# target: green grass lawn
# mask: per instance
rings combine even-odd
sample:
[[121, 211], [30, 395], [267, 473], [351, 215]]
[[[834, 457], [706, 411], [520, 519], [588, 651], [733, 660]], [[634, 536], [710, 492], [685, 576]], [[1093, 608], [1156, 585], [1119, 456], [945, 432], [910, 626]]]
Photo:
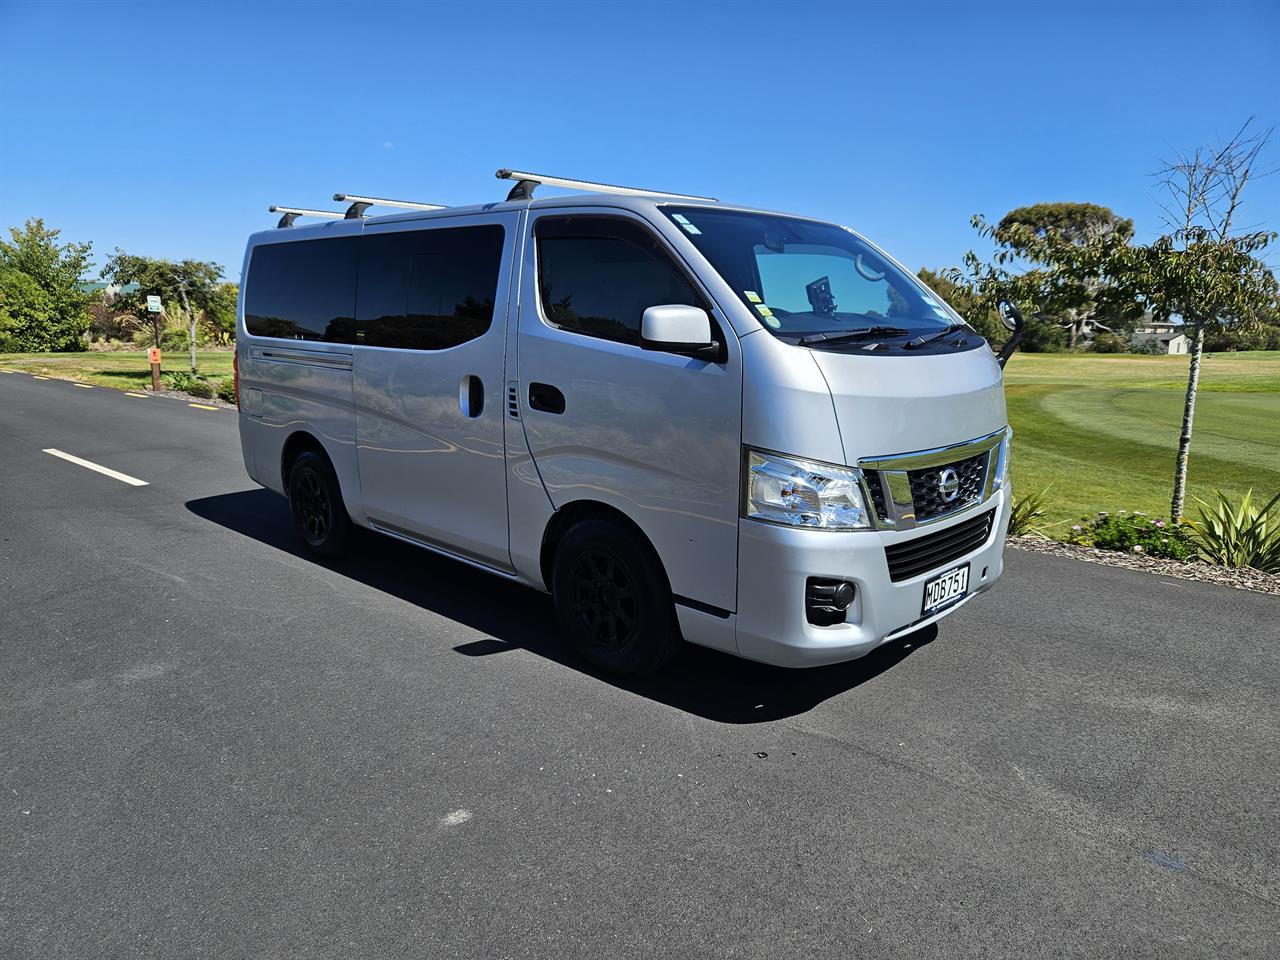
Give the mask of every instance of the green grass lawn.
[[[1135, 509], [1167, 517], [1189, 358], [1074, 354], [1014, 354], [1005, 372], [1010, 421], [1015, 431], [1013, 467], [1014, 487], [1018, 496], [1048, 487], [1048, 521], [1072, 521], [1099, 510]], [[1202, 369], [1188, 473], [1188, 494], [1208, 499], [1216, 488], [1236, 497], [1250, 487], [1269, 497], [1280, 491], [1280, 351], [1206, 355]], [[1194, 501], [1188, 500], [1189, 513], [1196, 515]]]
[[[140, 390], [150, 386], [150, 369], [145, 351], [50, 353], [0, 353], [0, 367], [120, 389]], [[233, 351], [220, 351], [197, 351], [198, 374], [216, 379], [232, 377]], [[164, 355], [162, 366], [163, 371], [190, 371], [188, 354], [171, 352]]]

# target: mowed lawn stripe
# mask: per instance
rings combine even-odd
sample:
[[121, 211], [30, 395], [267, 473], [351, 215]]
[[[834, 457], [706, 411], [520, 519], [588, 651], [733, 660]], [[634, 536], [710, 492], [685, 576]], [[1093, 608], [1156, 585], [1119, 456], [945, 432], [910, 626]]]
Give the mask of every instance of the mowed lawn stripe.
[[[1186, 373], [1186, 357], [1115, 357], [1079, 355], [1018, 355], [1008, 364], [1006, 390], [1015, 438], [1013, 469], [1017, 496], [1048, 487], [1048, 520], [1064, 524], [1096, 510], [1134, 509], [1167, 516], [1186, 382], [1171, 378]], [[1189, 465], [1189, 493], [1209, 500], [1216, 488], [1236, 497], [1249, 487], [1269, 496], [1280, 488], [1280, 353], [1214, 355], [1206, 358]]]

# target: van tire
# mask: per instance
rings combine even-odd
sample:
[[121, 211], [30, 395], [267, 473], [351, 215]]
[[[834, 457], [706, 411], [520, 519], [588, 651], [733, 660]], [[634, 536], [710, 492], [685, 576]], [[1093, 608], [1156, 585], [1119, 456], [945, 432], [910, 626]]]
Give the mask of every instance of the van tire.
[[304, 451], [290, 464], [288, 489], [290, 506], [295, 529], [305, 548], [317, 556], [328, 558], [339, 556], [346, 551], [352, 535], [352, 524], [343, 502], [340, 488], [332, 466], [326, 457], [314, 451]]
[[587, 661], [604, 672], [619, 676], [640, 676], [658, 670], [673, 658], [681, 642], [672, 596], [663, 571], [648, 545], [622, 524], [603, 518], [589, 518], [578, 522], [565, 533], [556, 550], [552, 573], [552, 590], [560, 621], [569, 645]]

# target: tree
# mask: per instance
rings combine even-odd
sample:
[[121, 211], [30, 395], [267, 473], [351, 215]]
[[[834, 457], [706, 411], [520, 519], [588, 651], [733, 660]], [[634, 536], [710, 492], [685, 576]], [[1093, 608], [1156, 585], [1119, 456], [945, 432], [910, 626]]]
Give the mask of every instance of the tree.
[[[189, 326], [190, 365], [192, 373], [196, 372], [196, 347], [198, 322], [212, 309], [220, 309], [224, 301], [218, 291], [224, 268], [215, 263], [187, 259], [179, 262], [128, 254], [117, 248], [102, 271], [102, 277], [110, 283], [122, 286], [129, 283], [139, 283], [139, 292], [123, 298], [138, 316], [145, 314], [145, 296], [158, 294], [162, 302], [181, 307], [181, 312]], [[163, 321], [157, 316], [151, 315], [146, 318], [150, 324], [154, 344], [159, 347], [163, 329]]]
[[239, 293], [238, 284], [231, 282], [223, 282], [216, 287], [206, 314], [207, 323], [220, 342], [227, 343], [234, 341], [236, 325], [236, 312]]
[[1237, 227], [1246, 187], [1262, 173], [1256, 167], [1273, 131], [1253, 132], [1251, 117], [1228, 141], [1217, 147], [1203, 147], [1173, 156], [1156, 175], [1168, 199], [1164, 207], [1167, 232], [1149, 245], [1125, 250], [1114, 266], [1113, 273], [1142, 298], [1158, 320], [1178, 316], [1186, 324], [1191, 342], [1188, 377], [1171, 500], [1171, 518], [1177, 522], [1183, 515], [1188, 460], [1206, 331], [1256, 329], [1277, 311], [1277, 282], [1260, 255], [1278, 236], [1272, 231]]
[[83, 336], [90, 323], [89, 294], [81, 288], [81, 280], [90, 265], [91, 244], [58, 244], [59, 230], [46, 228], [41, 218], [27, 219], [22, 229], [10, 228], [10, 241], [0, 241], [0, 275], [4, 277], [0, 297], [0, 327], [6, 328], [9, 345], [24, 351], [71, 351], [83, 349]]
[[1133, 223], [1096, 204], [1049, 203], [1017, 208], [993, 225], [980, 215], [972, 219], [973, 227], [997, 245], [990, 264], [971, 251], [964, 258], [966, 272], [955, 270], [953, 279], [967, 281], [988, 305], [1002, 298], [1033, 306], [1024, 335], [1024, 349], [1060, 349], [1064, 342], [1073, 348], [1090, 323], [1099, 323], [1113, 330], [1131, 326], [1143, 311], [1130, 290], [1110, 277], [1109, 268], [1118, 251], [1128, 247], [1133, 233]]

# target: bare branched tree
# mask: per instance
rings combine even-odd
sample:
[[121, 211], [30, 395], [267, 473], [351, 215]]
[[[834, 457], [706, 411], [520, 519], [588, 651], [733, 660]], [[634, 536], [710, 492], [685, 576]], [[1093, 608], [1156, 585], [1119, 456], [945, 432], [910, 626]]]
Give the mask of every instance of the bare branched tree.
[[1167, 197], [1163, 205], [1167, 233], [1149, 246], [1135, 249], [1121, 268], [1134, 288], [1160, 318], [1181, 317], [1191, 338], [1189, 374], [1175, 469], [1171, 514], [1175, 522], [1183, 515], [1188, 461], [1206, 328], [1253, 325], [1263, 314], [1276, 309], [1276, 279], [1260, 255], [1276, 236], [1274, 232], [1238, 224], [1246, 188], [1251, 182], [1273, 171], [1261, 169], [1260, 161], [1275, 128], [1259, 130], [1251, 117], [1223, 145], [1174, 154], [1154, 176]]

